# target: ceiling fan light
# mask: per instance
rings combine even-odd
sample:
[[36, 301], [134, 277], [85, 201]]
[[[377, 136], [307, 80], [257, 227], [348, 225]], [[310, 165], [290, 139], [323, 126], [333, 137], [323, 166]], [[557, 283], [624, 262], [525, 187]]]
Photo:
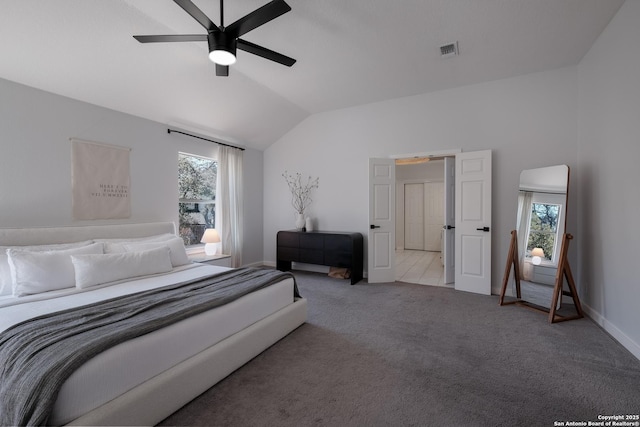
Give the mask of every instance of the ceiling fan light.
[[208, 37], [209, 51], [209, 56], [210, 60], [217, 64], [225, 66], [231, 65], [236, 62], [236, 55], [237, 40], [233, 37], [228, 37], [225, 32], [215, 32], [213, 33], [209, 33]]
[[217, 49], [219, 50], [214, 50], [209, 53], [209, 59], [213, 62], [217, 64], [226, 66], [234, 64], [236, 61], [236, 56], [232, 53], [228, 51], [221, 49]]

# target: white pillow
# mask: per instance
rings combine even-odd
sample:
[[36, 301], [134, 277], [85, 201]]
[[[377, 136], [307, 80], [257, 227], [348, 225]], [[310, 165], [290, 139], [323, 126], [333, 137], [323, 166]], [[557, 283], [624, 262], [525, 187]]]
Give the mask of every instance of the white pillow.
[[137, 251], [141, 251], [159, 248], [160, 247], [168, 247], [170, 250], [171, 264], [175, 267], [191, 263], [189, 259], [184, 246], [183, 240], [177, 236], [169, 240], [161, 242], [133, 243], [125, 244], [124, 247], [127, 252]]
[[153, 236], [138, 238], [124, 238], [102, 239], [94, 239], [95, 242], [100, 242], [104, 243], [104, 253], [108, 254], [111, 253], [121, 253], [126, 252], [124, 245], [129, 244], [140, 243], [153, 242], [166, 241], [171, 239], [177, 237], [176, 235], [167, 233]]
[[71, 261], [71, 255], [82, 254], [103, 254], [103, 243], [94, 243], [87, 246], [60, 250], [40, 251], [33, 251], [18, 249], [8, 249], [7, 253], [13, 281], [13, 296], [20, 296], [73, 287], [75, 286], [75, 274], [73, 265]]
[[172, 270], [169, 247], [165, 246], [159, 248], [143, 251], [110, 254], [88, 255], [72, 255], [71, 260], [75, 270], [75, 286], [82, 289], [110, 282], [144, 275], [167, 272]]
[[37, 245], [27, 246], [0, 246], [0, 296], [11, 295], [13, 291], [13, 281], [9, 264], [7, 250], [12, 249], [35, 251], [40, 252], [44, 251], [68, 249], [78, 247], [88, 246], [94, 242], [91, 240], [79, 242], [62, 244]]

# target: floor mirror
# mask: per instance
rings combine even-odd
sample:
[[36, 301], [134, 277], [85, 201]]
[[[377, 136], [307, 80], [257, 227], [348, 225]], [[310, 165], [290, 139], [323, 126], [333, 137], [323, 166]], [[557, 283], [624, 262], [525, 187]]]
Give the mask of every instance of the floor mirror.
[[[573, 277], [567, 257], [570, 242], [573, 236], [565, 232], [567, 217], [567, 206], [570, 170], [566, 164], [547, 167], [525, 170], [520, 175], [516, 229], [511, 232], [511, 239], [499, 301], [500, 305], [516, 304], [547, 313], [550, 323], [581, 318], [583, 314]], [[509, 280], [513, 271], [513, 276], [511, 297], [506, 296]], [[567, 296], [569, 302], [563, 302], [563, 296]]]

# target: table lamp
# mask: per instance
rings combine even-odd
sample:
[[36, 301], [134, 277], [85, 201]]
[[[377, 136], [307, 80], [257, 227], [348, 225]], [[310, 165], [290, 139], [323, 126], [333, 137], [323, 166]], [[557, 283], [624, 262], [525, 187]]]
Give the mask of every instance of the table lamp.
[[205, 230], [200, 243], [205, 243], [205, 253], [208, 255], [215, 255], [217, 251], [217, 245], [221, 240], [218, 231], [214, 228], [210, 228]]
[[532, 258], [532, 264], [536, 265], [540, 265], [542, 260], [542, 257], [544, 257], [544, 252], [542, 248], [535, 247], [531, 252]]

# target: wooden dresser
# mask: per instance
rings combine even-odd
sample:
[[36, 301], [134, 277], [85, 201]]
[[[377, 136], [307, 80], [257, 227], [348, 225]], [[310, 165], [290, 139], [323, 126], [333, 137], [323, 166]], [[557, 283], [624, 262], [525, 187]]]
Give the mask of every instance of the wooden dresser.
[[315, 231], [306, 232], [292, 230], [294, 231], [278, 231], [277, 236], [277, 269], [283, 271], [289, 271], [293, 262], [297, 262], [337, 267], [347, 268], [351, 270], [351, 281], [352, 285], [363, 279], [363, 237], [361, 233], [343, 232]]

